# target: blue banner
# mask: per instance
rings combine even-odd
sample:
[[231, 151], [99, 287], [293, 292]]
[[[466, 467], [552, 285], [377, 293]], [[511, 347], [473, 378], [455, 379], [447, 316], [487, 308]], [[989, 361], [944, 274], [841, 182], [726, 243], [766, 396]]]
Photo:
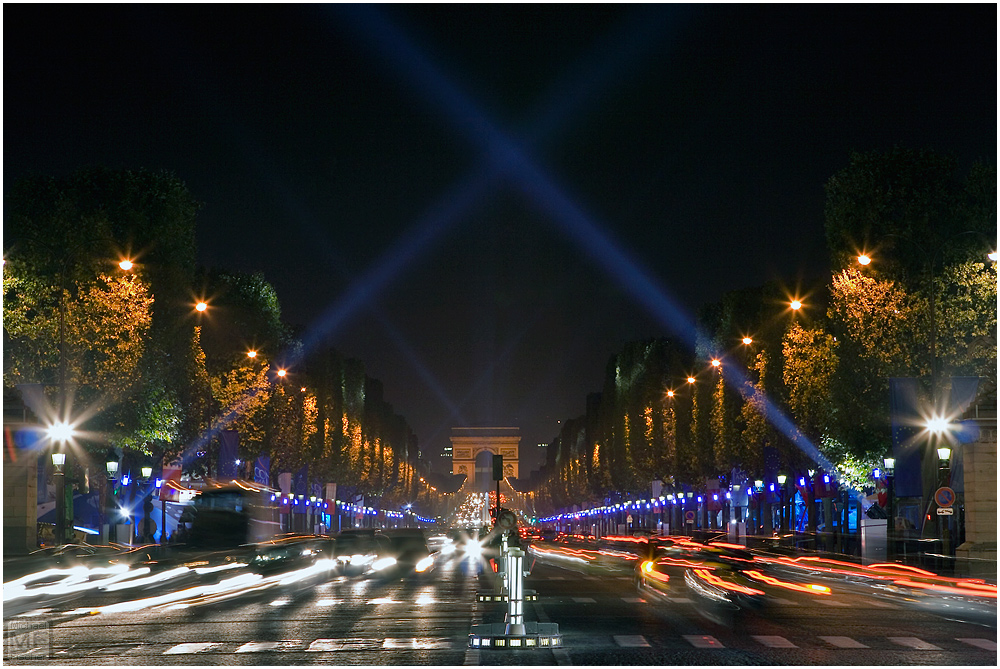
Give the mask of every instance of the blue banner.
[[238, 469], [236, 462], [239, 456], [239, 452], [238, 445], [239, 441], [238, 432], [235, 430], [224, 430], [219, 434], [220, 446], [220, 451], [218, 471], [218, 478], [223, 479], [233, 479], [237, 477]]
[[890, 406], [892, 449], [895, 465], [894, 493], [896, 497], [919, 497], [923, 494], [922, 485], [922, 442], [914, 437], [919, 433], [916, 426], [920, 424], [918, 382], [916, 378], [890, 378]]
[[293, 474], [292, 487], [292, 493], [295, 495], [307, 495], [308, 471], [308, 466], [304, 465], [299, 471]]
[[268, 486], [270, 485], [270, 458], [268, 455], [261, 453], [255, 461], [254, 472], [254, 482]]
[[[961, 444], [975, 441], [979, 437], [978, 428], [974, 423], [958, 422], [958, 429], [952, 433], [957, 442], [953, 447], [951, 463], [951, 483], [950, 487], [958, 493], [964, 492], [964, 449]], [[971, 403], [975, 400], [979, 384], [979, 377], [951, 377], [951, 393], [949, 409], [949, 414], [957, 419], [966, 412]]]

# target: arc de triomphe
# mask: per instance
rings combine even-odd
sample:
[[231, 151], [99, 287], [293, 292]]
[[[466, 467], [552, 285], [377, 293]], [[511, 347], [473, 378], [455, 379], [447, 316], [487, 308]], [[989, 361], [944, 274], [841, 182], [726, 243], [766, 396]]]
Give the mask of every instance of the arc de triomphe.
[[504, 476], [518, 477], [518, 452], [520, 437], [519, 428], [473, 427], [475, 428], [453, 428], [451, 437], [452, 449], [453, 474], [466, 474], [468, 482], [475, 481], [476, 457], [484, 451], [503, 456]]

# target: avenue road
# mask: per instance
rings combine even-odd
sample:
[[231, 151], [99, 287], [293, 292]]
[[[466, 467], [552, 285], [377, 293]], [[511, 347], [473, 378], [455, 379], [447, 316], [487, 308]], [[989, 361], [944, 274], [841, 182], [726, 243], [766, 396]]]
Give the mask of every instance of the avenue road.
[[504, 604], [477, 602], [477, 592], [489, 591], [492, 572], [480, 572], [480, 564], [458, 554], [441, 560], [431, 578], [394, 580], [325, 578], [303, 581], [291, 587], [253, 591], [216, 601], [204, 598], [130, 611], [102, 608], [128, 598], [103, 593], [6, 617], [4, 661], [8, 664], [57, 665], [257, 664], [268, 665], [602, 665], [625, 664], [697, 665], [997, 665], [996, 627], [955, 621], [873, 595], [840, 592], [823, 599], [795, 593], [771, 600], [763, 610], [743, 612], [731, 625], [719, 624], [704, 616], [694, 595], [680, 590], [667, 601], [654, 601], [637, 592], [631, 575], [624, 571], [600, 574], [577, 572], [537, 560], [524, 586], [537, 592], [538, 601], [525, 603], [526, 620], [558, 623], [563, 647], [540, 649], [470, 649], [468, 636], [473, 623], [503, 621]]

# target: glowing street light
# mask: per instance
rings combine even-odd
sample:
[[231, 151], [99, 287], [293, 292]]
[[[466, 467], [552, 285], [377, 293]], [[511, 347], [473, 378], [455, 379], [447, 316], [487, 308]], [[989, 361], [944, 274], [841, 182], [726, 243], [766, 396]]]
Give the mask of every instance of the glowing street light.
[[949, 428], [949, 421], [945, 418], [936, 416], [927, 420], [926, 427], [927, 431], [933, 434], [938, 435], [946, 433]]
[[952, 450], [951, 448], [944, 446], [946, 447], [940, 447], [937, 449], [937, 453], [940, 460], [944, 461], [948, 461], [950, 458]]
[[257, 351], [253, 350], [251, 350], [247, 352], [247, 356], [250, 358], [255, 358], [257, 355]]
[[858, 256], [857, 260], [860, 265], [865, 266], [869, 265], [872, 261], [870, 257], [864, 254]]
[[742, 338], [742, 343], [745, 345], [749, 345], [753, 343], [753, 341], [751, 337], [747, 336]]
[[797, 311], [797, 310], [801, 309], [802, 305], [801, 301], [797, 300], [793, 300], [790, 304], [790, 308]]
[[132, 269], [134, 265], [129, 259], [122, 259], [117, 265], [124, 271], [128, 271]]
[[667, 396], [672, 398], [675, 394], [673, 390], [668, 390], [667, 392]]
[[990, 251], [987, 255], [988, 259], [994, 262], [996, 262], [998, 256], [996, 251]]
[[717, 368], [721, 366], [721, 361], [717, 359], [712, 359], [711, 364], [712, 366]]
[[688, 376], [687, 381], [690, 384], [694, 384], [695, 382], [695, 378], [693, 377], [689, 377]]
[[[75, 433], [72, 425], [62, 421], [57, 421], [49, 426], [46, 431], [49, 440], [54, 443], [64, 443], [72, 439]], [[66, 456], [62, 454], [64, 458]]]
[[195, 307], [196, 311], [200, 312], [204, 312], [206, 311], [208, 306], [206, 302], [201, 301], [197, 303]]
[[287, 373], [288, 372], [284, 369], [279, 369], [277, 372], [277, 376], [281, 377], [285, 377]]

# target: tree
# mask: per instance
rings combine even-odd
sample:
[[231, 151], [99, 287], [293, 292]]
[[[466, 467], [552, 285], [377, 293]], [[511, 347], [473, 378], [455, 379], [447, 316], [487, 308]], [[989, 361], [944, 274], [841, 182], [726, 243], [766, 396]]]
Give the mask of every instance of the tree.
[[[190, 349], [184, 332], [178, 329], [194, 263], [194, 219], [198, 206], [182, 182], [168, 172], [120, 171], [91, 167], [64, 178], [34, 176], [16, 182], [7, 194], [5, 293], [5, 384], [14, 382], [6, 370], [33, 376], [31, 380], [52, 383], [60, 377], [58, 347], [47, 350], [59, 332], [44, 334], [47, 329], [57, 330], [57, 309], [64, 306], [63, 334], [74, 359], [66, 382], [88, 384], [83, 392], [114, 389], [120, 392], [86, 427], [107, 431], [112, 442], [128, 448], [137, 444], [136, 435], [144, 434], [174, 437], [184, 406], [167, 406], [181, 396], [188, 379], [179, 372], [187, 365], [164, 365], [157, 362], [168, 357], [179, 362]], [[123, 256], [136, 262], [130, 286], [112, 268]], [[51, 325], [34, 327], [26, 321], [46, 316]], [[8, 275], [18, 276], [15, 285], [8, 281]], [[101, 372], [102, 366], [118, 371]]]

